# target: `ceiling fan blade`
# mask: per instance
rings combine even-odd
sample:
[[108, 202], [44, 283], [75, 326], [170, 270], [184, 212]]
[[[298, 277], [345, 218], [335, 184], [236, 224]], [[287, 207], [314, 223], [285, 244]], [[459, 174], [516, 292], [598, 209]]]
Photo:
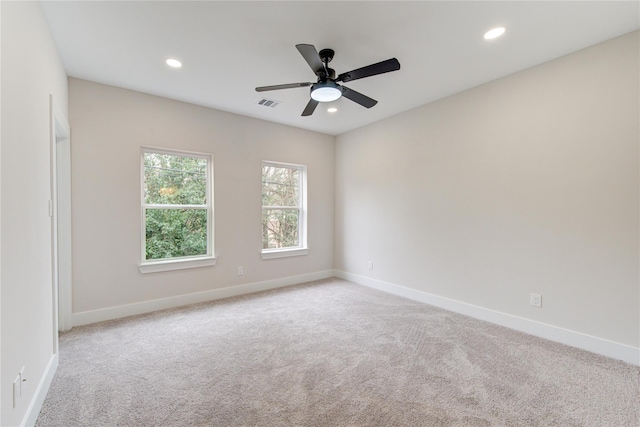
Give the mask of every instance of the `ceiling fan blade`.
[[387, 60], [344, 73], [340, 74], [336, 79], [336, 81], [348, 82], [354, 80], [372, 76], [389, 72], [399, 70], [400, 68], [400, 62], [395, 58]]
[[344, 86], [341, 86], [343, 96], [367, 108], [370, 108], [376, 105], [378, 101], [368, 97], [354, 90], [348, 88]]
[[254, 89], [258, 92], [285, 89], [303, 87], [307, 87], [312, 85], [312, 83], [308, 82], [304, 82], [302, 83], [296, 83], [286, 84], [276, 85], [257, 87]]
[[312, 115], [317, 106], [319, 102], [311, 98], [301, 115], [302, 116], [308, 116]]
[[323, 78], [326, 76], [326, 72], [325, 67], [314, 45], [304, 44], [297, 44], [296, 47], [300, 53], [304, 58], [315, 74], [319, 77]]

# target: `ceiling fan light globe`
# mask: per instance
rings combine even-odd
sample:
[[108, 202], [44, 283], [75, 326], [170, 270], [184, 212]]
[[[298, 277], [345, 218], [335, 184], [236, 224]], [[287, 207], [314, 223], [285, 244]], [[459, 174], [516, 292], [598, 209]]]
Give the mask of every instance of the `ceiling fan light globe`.
[[338, 99], [342, 96], [342, 92], [339, 86], [335, 82], [329, 81], [324, 82], [320, 82], [312, 86], [311, 91], [311, 98], [319, 102], [329, 102], [334, 101]]

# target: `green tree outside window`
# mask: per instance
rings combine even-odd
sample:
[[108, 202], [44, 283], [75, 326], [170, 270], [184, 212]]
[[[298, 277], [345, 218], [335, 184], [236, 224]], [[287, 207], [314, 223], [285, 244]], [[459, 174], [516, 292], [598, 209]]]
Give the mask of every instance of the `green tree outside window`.
[[301, 191], [301, 182], [302, 172], [300, 168], [280, 166], [264, 163], [262, 169], [262, 249], [273, 249], [297, 247], [301, 246], [300, 241]]
[[145, 151], [143, 155], [144, 169], [144, 190], [143, 201], [145, 232], [145, 260], [154, 260], [207, 255], [209, 251], [208, 244], [209, 211], [210, 207], [209, 194], [208, 163], [209, 159], [197, 156], [184, 155]]

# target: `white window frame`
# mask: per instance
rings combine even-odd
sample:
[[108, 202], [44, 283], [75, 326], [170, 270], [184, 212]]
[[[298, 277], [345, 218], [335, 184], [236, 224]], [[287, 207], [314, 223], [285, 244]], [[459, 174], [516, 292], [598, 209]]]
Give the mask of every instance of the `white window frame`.
[[[299, 199], [298, 204], [300, 212], [298, 222], [298, 229], [299, 245], [294, 247], [267, 249], [261, 249], [261, 255], [262, 259], [271, 259], [307, 255], [309, 251], [307, 244], [307, 166], [303, 165], [271, 161], [263, 161], [261, 165], [261, 171], [263, 166], [268, 166], [280, 168], [297, 169], [299, 172], [299, 189], [298, 193]], [[274, 206], [261, 206], [261, 219], [262, 217], [262, 210], [266, 208], [282, 208]], [[262, 179], [261, 181], [261, 195], [262, 193]], [[262, 242], [262, 238], [259, 240]]]
[[[138, 269], [142, 274], [203, 267], [215, 265], [217, 260], [215, 256], [214, 245], [214, 220], [213, 197], [213, 154], [193, 152], [189, 151], [142, 146], [140, 157], [140, 182], [141, 230], [141, 262]], [[156, 260], [146, 260], [146, 217], [145, 213], [147, 208], [161, 207], [171, 209], [200, 208], [204, 205], [168, 205], [146, 204], [144, 191], [145, 187], [145, 174], [144, 155], [147, 153], [163, 154], [176, 156], [200, 158], [207, 160], [207, 201], [206, 205], [207, 215], [207, 251], [206, 255], [189, 256]]]

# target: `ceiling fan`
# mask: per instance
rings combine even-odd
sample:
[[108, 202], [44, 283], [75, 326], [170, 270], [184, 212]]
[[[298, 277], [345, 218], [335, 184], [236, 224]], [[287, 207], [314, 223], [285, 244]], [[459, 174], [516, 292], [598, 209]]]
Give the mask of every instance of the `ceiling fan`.
[[396, 57], [347, 72], [335, 76], [335, 71], [327, 66], [333, 58], [335, 52], [331, 49], [323, 49], [318, 53], [314, 45], [307, 44], [298, 44], [296, 47], [318, 78], [316, 83], [306, 82], [257, 87], [254, 89], [258, 92], [311, 86], [311, 98], [301, 116], [308, 116], [312, 115], [319, 102], [330, 102], [338, 99], [343, 96], [369, 109], [378, 103], [377, 101], [337, 83], [340, 82], [344, 83], [354, 80], [398, 70], [400, 69], [400, 64]]

